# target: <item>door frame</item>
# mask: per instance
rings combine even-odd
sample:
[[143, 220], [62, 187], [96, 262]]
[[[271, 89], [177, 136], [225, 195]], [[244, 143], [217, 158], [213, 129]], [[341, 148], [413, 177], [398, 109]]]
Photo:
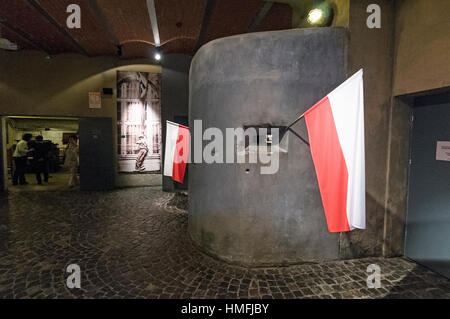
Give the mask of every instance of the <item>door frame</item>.
[[[410, 202], [411, 196], [410, 192], [411, 188], [412, 158], [413, 154], [413, 149], [414, 117], [414, 109], [420, 107], [424, 107], [449, 103], [450, 99], [450, 87], [446, 87], [440, 89], [417, 93], [407, 96], [408, 98], [410, 110], [410, 126], [409, 143], [408, 166], [407, 182], [406, 207], [404, 226], [404, 234], [403, 253], [404, 257], [411, 258], [406, 255], [407, 249], [408, 222], [410, 211]], [[420, 261], [413, 261], [435, 272], [437, 270], [431, 269], [429, 265], [424, 264]]]
[[0, 146], [0, 154], [1, 158], [0, 160], [1, 168], [0, 166], [1, 171], [0, 178], [2, 179], [0, 183], [0, 191], [7, 191], [8, 189], [8, 181], [7, 160], [7, 156], [6, 147], [7, 143], [6, 136], [6, 128], [7, 130], [6, 121], [6, 117], [4, 116], [0, 116], [0, 139], [1, 137]]
[[0, 144], [0, 154], [1, 158], [0, 163], [0, 168], [2, 171], [3, 179], [2, 183], [0, 183], [0, 191], [8, 191], [8, 177], [7, 164], [6, 135], [5, 130], [7, 129], [6, 122], [7, 117], [20, 117], [34, 119], [32, 118], [37, 118], [53, 120], [61, 119], [68, 120], [75, 120], [79, 121], [81, 117], [77, 116], [57, 115], [51, 115], [29, 114], [20, 114], [4, 113], [0, 113], [1, 136], [0, 137], [2, 140]]

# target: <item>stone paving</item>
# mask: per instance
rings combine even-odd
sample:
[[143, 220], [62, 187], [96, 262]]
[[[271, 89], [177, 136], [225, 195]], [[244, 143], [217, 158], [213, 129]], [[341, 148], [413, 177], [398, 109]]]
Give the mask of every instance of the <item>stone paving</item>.
[[[136, 188], [106, 192], [13, 192], [0, 194], [0, 298], [445, 298], [450, 299], [450, 281], [414, 263], [402, 258], [389, 259], [377, 258], [301, 265], [285, 267], [249, 269], [223, 263], [199, 252], [190, 242], [187, 232], [186, 196], [162, 193], [160, 188]], [[81, 290], [71, 290], [66, 287], [66, 267], [70, 264], [78, 264], [81, 268]], [[369, 264], [379, 264], [382, 273], [380, 289], [368, 289], [366, 282], [367, 274], [366, 269]]]

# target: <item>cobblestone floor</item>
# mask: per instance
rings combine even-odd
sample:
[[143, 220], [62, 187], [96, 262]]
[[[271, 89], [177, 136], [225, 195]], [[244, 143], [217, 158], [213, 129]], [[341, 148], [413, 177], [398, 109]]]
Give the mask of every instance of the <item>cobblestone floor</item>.
[[[11, 192], [0, 196], [0, 298], [343, 298], [450, 298], [450, 281], [416, 264], [401, 258], [393, 259], [371, 258], [367, 259], [302, 265], [277, 268], [248, 269], [229, 265], [206, 256], [194, 248], [187, 236], [187, 215], [183, 209], [185, 200], [179, 197], [161, 192], [159, 188], [137, 188], [116, 191], [87, 193], [79, 192]], [[66, 286], [66, 266], [74, 263], [81, 267], [81, 290], [69, 290]], [[367, 266], [373, 263], [378, 264], [382, 269], [381, 289], [368, 289], [366, 284]]]

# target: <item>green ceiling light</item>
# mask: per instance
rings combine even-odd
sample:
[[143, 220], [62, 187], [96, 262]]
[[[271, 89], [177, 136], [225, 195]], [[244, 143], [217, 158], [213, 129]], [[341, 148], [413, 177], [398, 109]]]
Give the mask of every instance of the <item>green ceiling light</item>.
[[324, 17], [324, 13], [323, 10], [315, 8], [316, 9], [313, 9], [309, 12], [307, 20], [311, 25], [314, 25], [319, 24]]
[[332, 7], [332, 0], [264, 0], [267, 1], [271, 1], [290, 5], [293, 11], [292, 20], [292, 28], [318, 27], [326, 27], [331, 25], [333, 21], [334, 15], [334, 11]]
[[324, 1], [311, 7], [309, 11], [307, 16], [306, 21], [310, 26], [319, 27], [326, 27], [331, 26], [334, 16], [334, 11], [331, 5], [326, 1]]

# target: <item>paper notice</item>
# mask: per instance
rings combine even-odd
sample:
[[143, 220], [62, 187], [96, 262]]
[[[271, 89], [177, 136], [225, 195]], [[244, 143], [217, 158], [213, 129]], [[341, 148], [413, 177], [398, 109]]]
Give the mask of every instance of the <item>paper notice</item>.
[[101, 107], [101, 93], [99, 92], [89, 92], [89, 108], [94, 109], [100, 109]]
[[436, 160], [441, 161], [450, 161], [450, 142], [448, 141], [438, 141], [437, 143]]

